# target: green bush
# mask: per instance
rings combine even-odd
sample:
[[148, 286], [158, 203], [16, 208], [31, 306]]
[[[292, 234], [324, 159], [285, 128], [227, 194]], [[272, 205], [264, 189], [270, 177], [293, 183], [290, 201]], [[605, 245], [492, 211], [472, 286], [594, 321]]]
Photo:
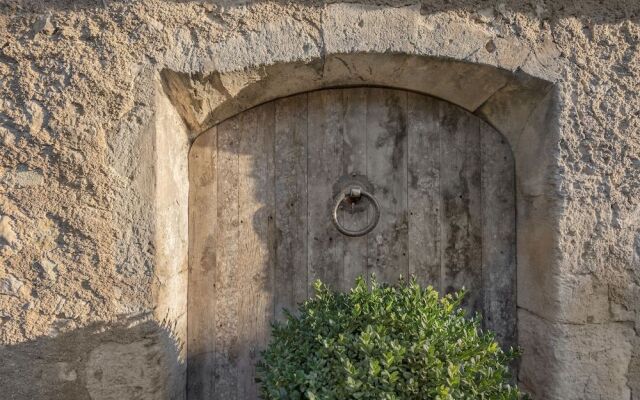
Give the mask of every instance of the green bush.
[[362, 278], [348, 294], [336, 293], [320, 282], [315, 283], [316, 297], [300, 305], [298, 317], [288, 314], [286, 322], [273, 324], [272, 340], [258, 365], [258, 380], [261, 384], [262, 398], [266, 400], [285, 399], [334, 400], [357, 399], [385, 400], [398, 399], [517, 399], [521, 396], [517, 388], [509, 384], [510, 374], [507, 365], [515, 356], [514, 352], [503, 352], [495, 341], [493, 334], [480, 331], [478, 317], [466, 319], [460, 305], [462, 293], [441, 297], [430, 287], [423, 289], [413, 280], [393, 286], [383, 285], [372, 282], [370, 290]]

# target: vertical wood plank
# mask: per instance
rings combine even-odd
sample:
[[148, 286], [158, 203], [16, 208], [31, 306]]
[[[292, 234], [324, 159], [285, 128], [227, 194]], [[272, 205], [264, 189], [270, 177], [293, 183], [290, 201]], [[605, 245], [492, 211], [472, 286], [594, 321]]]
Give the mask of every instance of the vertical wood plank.
[[308, 94], [308, 232], [308, 251], [309, 283], [312, 284], [315, 279], [319, 279], [336, 289], [341, 289], [343, 280], [343, 265], [344, 237], [334, 228], [331, 217], [332, 193], [332, 186], [342, 174], [343, 136], [344, 129], [342, 112], [343, 108], [343, 98], [341, 90], [324, 90]]
[[[237, 347], [238, 399], [250, 399], [252, 366], [251, 361], [251, 347], [255, 342], [255, 328], [253, 319], [257, 316], [254, 308], [255, 294], [255, 285], [254, 276], [261, 268], [263, 251], [256, 233], [261, 227], [260, 216], [255, 214], [259, 211], [261, 190], [260, 183], [264, 186], [264, 171], [260, 171], [261, 164], [260, 155], [255, 154], [256, 143], [259, 139], [257, 135], [257, 109], [251, 109], [233, 118], [240, 122], [237, 133], [238, 149], [238, 219], [239, 225], [237, 263], [234, 273], [238, 283], [239, 297], [236, 317], [238, 326], [237, 337]], [[264, 237], [266, 240], [266, 232], [262, 231]]]
[[[268, 265], [260, 279], [262, 283], [258, 296], [262, 298], [260, 302], [261, 306], [257, 308], [258, 313], [264, 312], [264, 315], [257, 315], [256, 331], [258, 351], [256, 355], [260, 358], [260, 352], [267, 347], [271, 336], [271, 324], [275, 318], [276, 284], [276, 263], [277, 247], [276, 206], [275, 179], [276, 174], [275, 161], [275, 102], [272, 107], [268, 107], [264, 111], [259, 113], [258, 122], [258, 134], [263, 136], [266, 155], [265, 165], [266, 175], [263, 214], [267, 214], [266, 219], [267, 238], [266, 243], [268, 251]], [[306, 283], [301, 284], [306, 290]]]
[[273, 316], [273, 253], [270, 247], [272, 233], [270, 228], [275, 214], [274, 205], [273, 167], [274, 103], [270, 103], [248, 111], [237, 117], [240, 121], [240, 128], [238, 133], [239, 149], [238, 199], [239, 225], [237, 266], [235, 273], [238, 282], [239, 304], [237, 316], [238, 322], [238, 399], [258, 399], [258, 388], [255, 381], [255, 364], [265, 338], [269, 333], [269, 322]]
[[283, 319], [283, 309], [295, 311], [297, 303], [304, 301], [308, 296], [307, 221], [307, 93], [275, 101], [275, 186], [277, 239], [275, 305], [275, 314], [277, 319]]
[[238, 171], [238, 138], [241, 127], [238, 118], [232, 118], [218, 125], [218, 155], [217, 159], [218, 183], [217, 219], [218, 223], [217, 258], [217, 272], [214, 282], [216, 289], [216, 346], [215, 358], [216, 370], [214, 375], [215, 383], [215, 399], [227, 399], [234, 400], [238, 399], [238, 360], [240, 348], [238, 340], [238, 325], [237, 313], [239, 309], [239, 300], [242, 295], [239, 289], [242, 283], [241, 277], [237, 275], [238, 261], [239, 226]]
[[468, 188], [468, 209], [469, 221], [468, 230], [469, 246], [468, 265], [469, 271], [464, 283], [468, 291], [467, 305], [473, 313], [483, 313], [484, 289], [485, 284], [482, 269], [482, 213], [481, 190], [482, 186], [481, 161], [480, 119], [458, 108], [458, 113], [463, 114], [471, 121], [467, 132], [465, 153], [466, 153], [464, 179]]
[[216, 157], [217, 128], [214, 127], [200, 136], [193, 144], [189, 154], [189, 173], [190, 177], [189, 196], [189, 243], [188, 312], [188, 335], [187, 398], [197, 400], [211, 398], [214, 392], [213, 380], [215, 369], [213, 353], [215, 353], [215, 291], [213, 286], [216, 263], [216, 240], [217, 212], [208, 212], [217, 202]]
[[410, 93], [408, 97], [408, 197], [409, 225], [408, 229], [409, 273], [415, 276], [421, 285], [432, 285], [435, 289], [440, 290], [440, 155], [440, 128], [438, 116], [439, 105], [440, 101], [426, 96]]
[[[343, 175], [366, 175], [367, 169], [366, 146], [366, 99], [368, 88], [343, 89], [344, 103], [343, 168]], [[347, 291], [353, 286], [357, 277], [362, 276], [366, 277], [367, 271], [366, 267], [367, 259], [367, 237], [345, 238], [344, 257], [344, 275], [342, 285], [342, 290]], [[349, 229], [357, 229], [367, 226], [369, 209], [356, 212], [342, 211], [339, 216], [342, 224]]]
[[407, 92], [385, 89], [369, 89], [367, 99], [367, 172], [381, 207], [381, 214], [379, 224], [368, 236], [368, 266], [371, 273], [375, 273], [379, 281], [393, 283], [401, 276], [408, 277], [408, 251], [407, 247], [408, 231], [407, 198]]
[[482, 213], [483, 225], [482, 257], [484, 289], [484, 327], [495, 332], [499, 342], [506, 348], [516, 345], [517, 338], [516, 331], [517, 322], [516, 307], [516, 253], [515, 188], [514, 165], [510, 148], [505, 139], [496, 131], [485, 123], [481, 123], [482, 191]]
[[441, 264], [442, 289], [446, 293], [465, 288], [467, 292], [463, 306], [471, 313], [481, 310], [483, 299], [482, 286], [481, 243], [480, 166], [479, 122], [477, 118], [451, 105], [442, 103], [440, 118], [442, 127], [441, 136], [441, 228], [442, 257]]

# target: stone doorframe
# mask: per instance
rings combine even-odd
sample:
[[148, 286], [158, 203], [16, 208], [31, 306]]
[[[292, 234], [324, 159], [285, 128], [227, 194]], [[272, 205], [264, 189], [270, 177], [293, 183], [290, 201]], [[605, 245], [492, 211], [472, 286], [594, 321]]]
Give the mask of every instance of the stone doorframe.
[[[519, 378], [522, 385], [535, 391], [537, 385], [549, 383], [556, 367], [541, 355], [552, 343], [545, 343], [546, 324], [534, 323], [527, 314], [541, 316], [547, 321], [555, 321], [562, 312], [557, 274], [558, 210], [555, 181], [558, 140], [558, 120], [554, 105], [554, 87], [551, 82], [520, 72], [512, 72], [494, 67], [442, 58], [403, 54], [375, 53], [330, 54], [322, 58], [259, 66], [247, 66], [240, 71], [188, 74], [165, 70], [161, 74], [161, 85], [158, 106], [158, 115], [175, 123], [157, 126], [156, 151], [171, 155], [162, 161], [173, 182], [163, 186], [161, 176], [157, 185], [158, 201], [170, 205], [172, 193], [186, 193], [176, 189], [180, 178], [175, 176], [175, 167], [185, 164], [186, 154], [177, 154], [173, 137], [178, 128], [191, 144], [201, 132], [223, 120], [252, 107], [285, 96], [329, 87], [376, 86], [409, 90], [436, 97], [460, 106], [491, 124], [508, 140], [514, 155], [516, 172], [517, 239], [517, 283], [519, 344], [524, 351]], [[169, 265], [176, 249], [169, 246], [164, 260], [158, 258], [159, 276], [166, 276], [165, 285], [157, 287], [156, 300], [165, 316], [186, 314], [186, 299], [176, 299], [175, 287], [184, 287], [184, 277], [177, 275]], [[168, 230], [172, 223], [184, 224], [189, 217], [170, 215], [157, 223], [159, 230]], [[197, 354], [198, 349], [187, 346], [187, 354]], [[169, 283], [172, 279], [182, 280], [177, 286]], [[178, 122], [177, 115], [187, 124], [186, 128]], [[542, 377], [538, 367], [543, 364], [545, 372]], [[158, 257], [162, 257], [162, 246], [158, 246]], [[163, 264], [170, 267], [162, 272]]]
[[154, 296], [156, 317], [173, 327], [177, 341], [186, 345], [176, 366], [174, 386], [184, 387], [184, 360], [199, 350], [186, 339], [188, 242], [196, 239], [188, 235], [188, 148], [200, 133], [221, 121], [254, 106], [285, 96], [329, 87], [378, 86], [409, 90], [436, 97], [460, 106], [491, 124], [508, 140], [515, 158], [517, 223], [517, 290], [519, 343], [523, 350], [519, 379], [524, 388], [540, 395], [562, 392], [569, 383], [561, 381], [569, 357], [554, 357], [558, 343], [550, 332], [562, 331], [562, 322], [575, 312], [571, 307], [591, 300], [586, 298], [567, 301], [578, 292], [560, 267], [559, 230], [562, 200], [558, 186], [560, 120], [558, 91], [555, 82], [561, 73], [560, 54], [549, 36], [534, 48], [518, 36], [495, 37], [479, 26], [437, 15], [427, 18], [420, 14], [420, 6], [382, 7], [354, 4], [331, 4], [323, 8], [321, 21], [304, 20], [283, 16], [271, 20], [256, 31], [242, 33], [232, 31], [217, 41], [193, 49], [193, 35], [178, 35], [176, 46], [169, 49], [157, 80], [154, 135], [156, 227]]

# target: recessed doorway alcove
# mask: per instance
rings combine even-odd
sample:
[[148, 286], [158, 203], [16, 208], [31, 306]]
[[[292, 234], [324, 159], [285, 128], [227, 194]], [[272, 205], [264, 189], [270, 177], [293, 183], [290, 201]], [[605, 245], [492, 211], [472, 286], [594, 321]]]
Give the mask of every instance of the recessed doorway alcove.
[[[188, 398], [256, 398], [251, 374], [259, 349], [266, 344], [269, 319], [278, 318], [278, 312], [309, 295], [309, 281], [318, 277], [345, 289], [355, 275], [375, 273], [384, 280], [412, 273], [443, 291], [466, 286], [470, 293], [469, 309], [484, 312], [487, 326], [497, 330], [504, 344], [516, 343], [526, 351], [521, 360], [519, 380], [527, 388], [529, 372], [535, 368], [535, 351], [527, 351], [541, 345], [536, 326], [520, 324], [518, 307], [534, 311], [556, 307], [553, 275], [546, 269], [555, 254], [553, 247], [555, 202], [552, 197], [553, 156], [557, 142], [552, 83], [520, 73], [447, 59], [403, 54], [356, 53], [222, 72], [189, 75], [166, 70], [161, 73], [162, 91], [186, 125], [184, 134], [192, 144], [189, 157], [189, 214], [172, 219], [178, 224], [188, 219], [189, 266], [187, 299], [166, 285], [156, 293], [165, 315], [188, 315], [188, 329], [182, 330], [186, 342]], [[366, 175], [382, 205], [380, 225], [366, 237], [348, 240], [340, 236], [325, 214], [339, 177], [351, 174]], [[169, 188], [159, 193], [163, 204], [170, 204], [175, 192]], [[187, 164], [187, 154], [168, 146], [179, 163]], [[347, 223], [362, 224], [362, 215], [344, 213]], [[176, 160], [158, 158], [159, 163], [175, 166]], [[163, 274], [176, 276], [170, 266]]]

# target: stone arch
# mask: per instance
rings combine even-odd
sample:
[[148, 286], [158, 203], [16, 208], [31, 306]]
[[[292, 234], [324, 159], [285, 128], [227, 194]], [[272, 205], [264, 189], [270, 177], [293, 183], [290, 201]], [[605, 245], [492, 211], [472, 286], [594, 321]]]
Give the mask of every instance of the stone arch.
[[[553, 178], [553, 163], [557, 139], [554, 112], [554, 94], [552, 82], [533, 77], [522, 72], [513, 72], [494, 67], [443, 58], [404, 54], [374, 53], [331, 54], [323, 58], [262, 66], [248, 66], [240, 71], [187, 74], [167, 70], [161, 71], [163, 90], [189, 129], [192, 142], [203, 131], [223, 120], [252, 107], [281, 97], [324, 88], [356, 86], [379, 86], [409, 90], [440, 98], [464, 108], [488, 122], [504, 135], [510, 144], [515, 159], [516, 173], [518, 308], [545, 314], [558, 307], [552, 268], [554, 263], [556, 226]], [[519, 324], [519, 343], [524, 349], [522, 374], [526, 374], [534, 350], [526, 351], [533, 345], [539, 345], [537, 327]], [[524, 384], [530, 384], [527, 378], [523, 377]]]
[[163, 88], [174, 106], [189, 128], [191, 141], [208, 128], [238, 113], [263, 103], [286, 96], [325, 88], [359, 86], [377, 86], [409, 90], [439, 98], [466, 109], [495, 127], [510, 143], [516, 162], [519, 197], [538, 197], [547, 192], [543, 186], [551, 176], [547, 175], [557, 142], [553, 102], [553, 83], [521, 72], [511, 72], [495, 67], [448, 59], [404, 54], [368, 53], [330, 55], [322, 59], [260, 66], [227, 73], [213, 72], [207, 75], [179, 73], [168, 70], [162, 72]]

